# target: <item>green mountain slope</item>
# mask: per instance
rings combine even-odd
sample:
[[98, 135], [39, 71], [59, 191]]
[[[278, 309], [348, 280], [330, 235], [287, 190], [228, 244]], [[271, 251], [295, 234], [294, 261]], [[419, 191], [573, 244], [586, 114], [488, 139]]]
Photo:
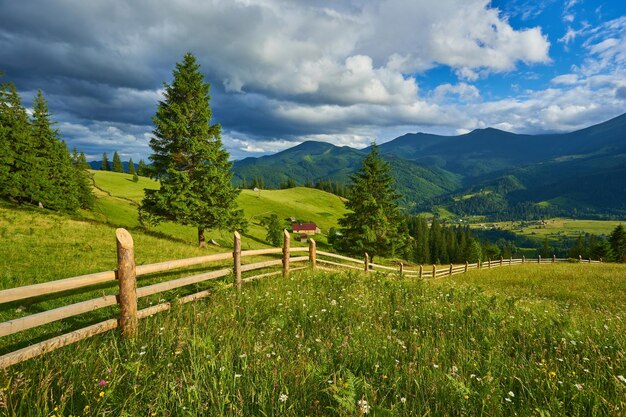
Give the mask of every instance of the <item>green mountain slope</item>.
[[[234, 173], [233, 182], [240, 185], [244, 179], [249, 184], [253, 178], [263, 178], [266, 187], [277, 187], [291, 178], [299, 184], [304, 184], [308, 181], [314, 182], [329, 179], [335, 182], [348, 183], [350, 175], [358, 170], [366, 152], [348, 147], [338, 147], [328, 143], [309, 141], [273, 155], [235, 161], [233, 169]], [[413, 207], [434, 197], [454, 191], [460, 184], [460, 175], [434, 167], [430, 167], [389, 154], [384, 158], [390, 162], [398, 190], [404, 196], [403, 201], [407, 207]]]

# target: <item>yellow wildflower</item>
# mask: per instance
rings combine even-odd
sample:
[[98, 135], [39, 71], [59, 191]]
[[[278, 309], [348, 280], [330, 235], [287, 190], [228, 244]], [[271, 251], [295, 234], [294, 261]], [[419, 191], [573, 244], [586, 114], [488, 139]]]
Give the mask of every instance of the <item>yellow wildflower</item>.
[[550, 377], [554, 377], [556, 376], [556, 372], [554, 371], [550, 371], [549, 374]]

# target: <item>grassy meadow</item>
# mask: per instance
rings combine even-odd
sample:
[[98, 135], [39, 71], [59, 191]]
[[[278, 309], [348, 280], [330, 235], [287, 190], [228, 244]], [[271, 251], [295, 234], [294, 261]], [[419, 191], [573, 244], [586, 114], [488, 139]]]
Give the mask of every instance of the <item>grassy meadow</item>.
[[[326, 246], [326, 235], [330, 227], [336, 227], [338, 220], [346, 211], [341, 197], [315, 189], [298, 187], [284, 190], [261, 190], [257, 192], [250, 190], [243, 190], [238, 198], [238, 204], [244, 211], [244, 216], [250, 225], [244, 236], [248, 237], [247, 248], [268, 247], [265, 240], [266, 232], [261, 223], [262, 219], [272, 214], [277, 214], [280, 219], [287, 219], [293, 217], [300, 221], [314, 221], [323, 233], [315, 238], [322, 246]], [[143, 197], [143, 189], [158, 189], [158, 182], [140, 176], [138, 182], [132, 182], [132, 175], [92, 170], [97, 197], [95, 209], [91, 212], [82, 212], [83, 217], [118, 226], [130, 228], [138, 228], [137, 208]], [[169, 222], [165, 222], [154, 228], [154, 231], [193, 244], [197, 242], [196, 230], [192, 227], [179, 225]], [[221, 245], [232, 245], [230, 232], [214, 230], [207, 232], [208, 239], [212, 239]], [[290, 222], [285, 220], [284, 227], [291, 228]], [[224, 251], [217, 248], [217, 252]]]
[[526, 265], [479, 271], [440, 281], [403, 280], [394, 275], [347, 273], [293, 273], [289, 279], [269, 278], [245, 285], [240, 295], [226, 287], [218, 287], [211, 298], [141, 321], [138, 339], [123, 342], [116, 331], [101, 335], [13, 367], [1, 373], [0, 409], [8, 416], [358, 416], [473, 416], [624, 415], [626, 404], [626, 334], [626, 284], [623, 265]]
[[598, 235], [608, 235], [620, 224], [624, 224], [624, 221], [600, 220], [584, 220], [561, 218], [546, 219], [544, 225], [533, 224], [537, 222], [510, 221], [502, 222], [474, 224], [472, 226], [476, 228], [487, 225], [492, 225], [500, 229], [512, 231], [519, 235], [541, 239], [546, 237], [550, 238], [565, 237], [576, 237], [588, 233]]
[[[0, 416], [514, 416], [626, 416], [626, 266], [622, 264], [530, 264], [478, 270], [448, 278], [424, 281], [385, 274], [294, 272], [288, 278], [270, 277], [247, 283], [240, 294], [233, 291], [230, 277], [141, 299], [140, 308], [206, 288], [212, 291], [211, 297], [140, 321], [138, 338], [124, 341], [117, 330], [103, 334], [0, 371]], [[97, 211], [71, 216], [0, 203], [0, 289], [115, 268], [114, 230], [117, 225], [129, 228], [134, 238], [137, 265], [231, 250], [230, 233], [208, 235], [223, 246], [197, 249], [193, 229], [167, 223], [148, 233], [137, 227], [135, 208], [150, 180], [133, 183], [127, 175], [94, 171], [98, 192]], [[274, 191], [243, 191], [239, 200], [251, 225], [243, 249], [264, 247], [265, 232], [257, 222], [268, 213], [316, 221], [323, 230], [335, 225], [344, 207], [338, 197], [315, 190], [297, 189]], [[46, 296], [0, 305], [0, 322], [117, 291], [116, 281], [95, 288]], [[0, 354], [118, 315], [114, 306], [0, 339]], [[200, 267], [140, 277], [138, 286], [200, 272]]]

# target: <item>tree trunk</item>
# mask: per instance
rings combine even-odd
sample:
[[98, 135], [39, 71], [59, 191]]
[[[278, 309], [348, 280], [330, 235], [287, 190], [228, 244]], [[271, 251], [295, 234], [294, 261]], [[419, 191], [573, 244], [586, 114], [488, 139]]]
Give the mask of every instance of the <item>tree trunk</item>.
[[203, 248], [206, 247], [206, 242], [204, 232], [204, 228], [198, 227], [198, 239], [199, 247]]

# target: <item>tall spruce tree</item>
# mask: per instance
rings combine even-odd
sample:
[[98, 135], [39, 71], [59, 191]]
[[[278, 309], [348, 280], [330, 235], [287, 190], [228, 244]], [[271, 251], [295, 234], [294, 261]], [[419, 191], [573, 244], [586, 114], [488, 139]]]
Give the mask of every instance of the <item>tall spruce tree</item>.
[[609, 260], [614, 260], [618, 262], [626, 262], [626, 232], [620, 223], [612, 232], [609, 237], [609, 241], [613, 254], [613, 259]]
[[157, 222], [165, 219], [197, 227], [199, 246], [205, 246], [205, 228], [245, 228], [243, 211], [237, 208], [236, 198], [241, 191], [231, 185], [232, 173], [227, 151], [223, 148], [220, 136], [221, 126], [210, 124], [212, 114], [209, 104], [210, 99], [209, 92], [210, 85], [206, 83], [194, 56], [188, 52], [181, 62], [176, 64], [171, 85], [165, 84], [164, 101], [160, 102], [153, 121], [155, 126], [150, 144], [154, 153], [150, 157], [152, 163], [151, 176], [159, 180], [161, 185], [159, 190], [146, 189], [140, 210], [146, 212]]
[[19, 203], [32, 202], [37, 192], [37, 173], [35, 169], [34, 152], [29, 121], [26, 110], [21, 103], [21, 99], [13, 83], [3, 83], [0, 87], [0, 197], [13, 199]]
[[101, 167], [100, 169], [106, 171], [111, 171], [111, 167], [108, 158], [106, 151], [102, 156]]
[[127, 173], [131, 175], [135, 175], [136, 173], [136, 172], [132, 158], [130, 158], [128, 164], [128, 168]]
[[377, 144], [372, 144], [370, 153], [363, 160], [359, 171], [350, 177], [351, 181], [348, 191], [348, 199], [344, 204], [349, 211], [339, 221], [342, 236], [337, 241], [338, 245], [343, 251], [357, 255], [362, 255], [366, 251], [372, 260], [377, 256], [392, 256], [397, 243], [402, 225], [400, 210], [396, 202], [400, 197], [394, 187], [394, 179], [391, 174], [389, 163], [381, 159]]
[[32, 135], [36, 168], [38, 172], [36, 183], [37, 187], [34, 201], [40, 201], [45, 207], [57, 210], [65, 210], [72, 211], [77, 209], [81, 206], [79, 188], [77, 177], [78, 173], [73, 164], [67, 148], [64, 142], [60, 140], [58, 131], [53, 129], [47, 104], [41, 91], [38, 91], [34, 104], [32, 119]]
[[147, 165], [145, 163], [143, 159], [140, 159], [137, 170], [137, 175], [146, 177], [150, 176]]
[[123, 164], [119, 155], [117, 151], [115, 151], [113, 156], [112, 167], [112, 171], [115, 172], [122, 173], [124, 172], [123, 165]]

